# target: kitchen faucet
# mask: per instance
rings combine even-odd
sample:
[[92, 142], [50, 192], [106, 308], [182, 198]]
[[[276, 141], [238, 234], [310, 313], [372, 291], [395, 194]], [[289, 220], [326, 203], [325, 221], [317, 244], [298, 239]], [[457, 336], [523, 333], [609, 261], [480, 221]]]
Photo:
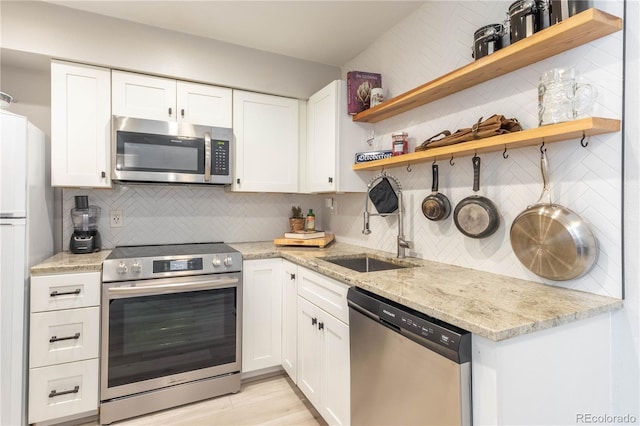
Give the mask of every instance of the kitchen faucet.
[[[397, 254], [397, 258], [401, 259], [405, 258], [405, 249], [410, 248], [410, 241], [406, 240], [404, 235], [403, 220], [403, 202], [401, 186], [399, 180], [383, 171], [381, 173], [373, 178], [367, 186], [367, 193], [365, 198], [364, 221], [364, 227], [362, 233], [368, 236], [371, 232], [369, 222], [370, 216], [398, 216]], [[374, 183], [385, 178], [391, 179], [396, 183], [397, 190], [395, 190], [398, 200], [398, 207], [396, 213], [369, 213], [369, 195]]]

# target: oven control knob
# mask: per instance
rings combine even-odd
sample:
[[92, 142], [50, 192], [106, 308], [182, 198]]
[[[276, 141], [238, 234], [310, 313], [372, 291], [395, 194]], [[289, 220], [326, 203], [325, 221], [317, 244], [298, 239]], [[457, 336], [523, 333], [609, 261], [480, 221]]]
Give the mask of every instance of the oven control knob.
[[122, 275], [127, 273], [127, 269], [128, 269], [125, 263], [121, 261], [117, 267], [117, 272]]
[[134, 273], [141, 273], [142, 269], [142, 266], [140, 262], [138, 261], [134, 261], [134, 262], [131, 266], [131, 271]]
[[232, 266], [233, 264], [232, 257], [228, 256], [224, 258], [224, 265], [228, 267]]
[[212, 260], [212, 264], [215, 269], [221, 265], [221, 262], [219, 257], [214, 257]]

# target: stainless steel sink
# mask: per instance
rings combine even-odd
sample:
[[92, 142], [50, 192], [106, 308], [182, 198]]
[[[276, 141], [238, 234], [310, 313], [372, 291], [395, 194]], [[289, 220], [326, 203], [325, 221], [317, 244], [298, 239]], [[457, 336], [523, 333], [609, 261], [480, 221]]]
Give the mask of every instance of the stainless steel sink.
[[364, 255], [357, 255], [359, 256], [345, 257], [326, 257], [321, 259], [328, 262], [350, 269], [357, 272], [370, 272], [408, 268], [418, 266], [408, 262], [400, 261], [384, 260]]

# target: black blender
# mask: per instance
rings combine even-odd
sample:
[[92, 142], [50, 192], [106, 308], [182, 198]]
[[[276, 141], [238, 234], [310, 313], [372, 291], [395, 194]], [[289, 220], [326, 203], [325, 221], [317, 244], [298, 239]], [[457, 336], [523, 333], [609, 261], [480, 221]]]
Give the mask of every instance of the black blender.
[[100, 208], [94, 205], [88, 205], [88, 196], [75, 196], [75, 207], [71, 209], [71, 216], [74, 228], [74, 231], [70, 239], [69, 249], [72, 253], [79, 254], [97, 252], [101, 250], [101, 242], [100, 235], [97, 229], [97, 224], [100, 214]]

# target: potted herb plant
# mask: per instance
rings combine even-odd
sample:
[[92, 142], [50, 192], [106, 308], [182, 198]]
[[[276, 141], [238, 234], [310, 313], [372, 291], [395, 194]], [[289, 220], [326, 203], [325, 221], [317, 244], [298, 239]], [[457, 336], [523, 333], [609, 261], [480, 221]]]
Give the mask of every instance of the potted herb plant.
[[299, 232], [304, 231], [305, 224], [305, 220], [300, 206], [292, 206], [291, 213], [289, 220], [291, 232]]

